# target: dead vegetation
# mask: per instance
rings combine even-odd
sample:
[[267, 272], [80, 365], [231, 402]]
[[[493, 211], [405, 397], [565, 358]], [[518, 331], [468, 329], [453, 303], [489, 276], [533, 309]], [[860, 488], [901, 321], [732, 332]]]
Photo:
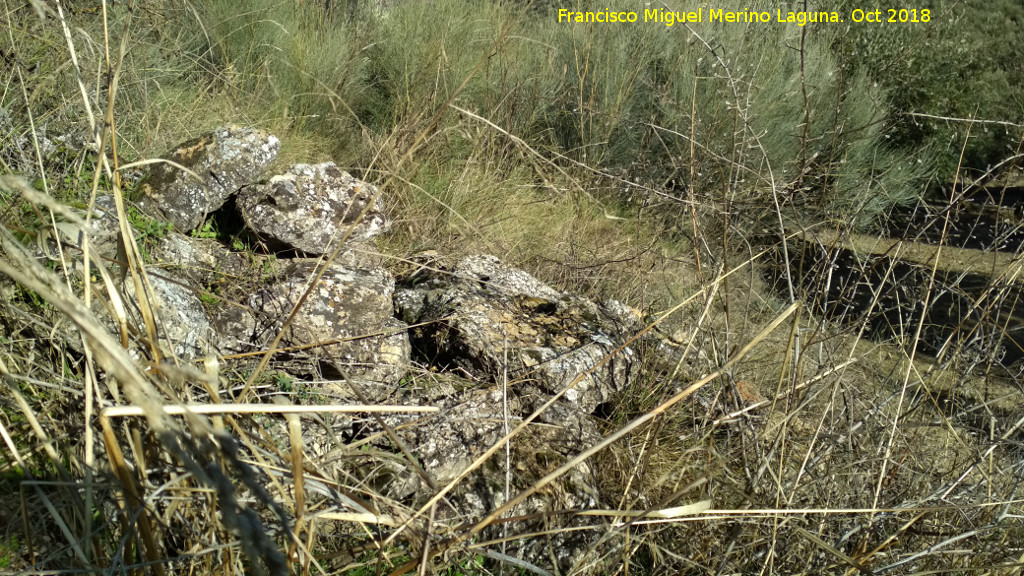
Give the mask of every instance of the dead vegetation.
[[[73, 207], [107, 188], [119, 199], [131, 184], [123, 155], [146, 159], [165, 147], [151, 142], [198, 128], [155, 108], [256, 113], [233, 102], [240, 91], [277, 89], [217, 44], [195, 61], [221, 66], [201, 73], [205, 94], [192, 101], [175, 86], [133, 92], [123, 118], [117, 93], [126, 74], [153, 89], [140, 70], [123, 67], [133, 50], [144, 51], [126, 30], [101, 32], [102, 14], [61, 14], [39, 2], [46, 16], [41, 33], [73, 62], [47, 78], [64, 103], [46, 110], [80, 109], [91, 147], [56, 170], [43, 160], [38, 116], [43, 90], [24, 75], [24, 61], [1, 77], [27, 114], [13, 128], [42, 185], [11, 174], [0, 176], [0, 376], [0, 434], [5, 444], [0, 504], [0, 570], [14, 573], [431, 574], [557, 573], [822, 574], [1018, 573], [1024, 561], [1020, 520], [1021, 425], [1019, 372], [1003, 361], [1000, 338], [951, 338], [947, 346], [924, 350], [925, 315], [874, 315], [892, 273], [870, 258], [853, 265], [857, 282], [832, 285], [834, 252], [812, 263], [798, 260], [790, 229], [818, 216], [803, 232], [837, 239], [864, 221], [846, 196], [805, 204], [798, 194], [826, 185], [808, 175], [822, 166], [810, 161], [784, 183], [785, 153], [767, 150], [752, 127], [771, 112], [734, 106], [703, 117], [708, 124], [739, 126], [727, 151], [695, 126], [676, 172], [648, 178], [522, 139], [516, 129], [460, 107], [463, 91], [475, 90], [492, 52], [511, 40], [516, 18], [473, 38], [487, 47], [484, 58], [452, 64], [462, 76], [426, 91], [423, 78], [410, 78], [385, 131], [362, 114], [358, 130], [336, 118], [354, 115], [343, 87], [315, 83], [319, 105], [299, 100], [263, 120], [284, 127], [306, 153], [342, 153], [383, 188], [398, 190], [387, 209], [398, 216], [395, 234], [377, 245], [395, 274], [410, 276], [467, 253], [490, 252], [519, 263], [557, 287], [626, 300], [645, 314], [645, 328], [636, 336], [647, 348], [644, 378], [604, 413], [604, 440], [568, 460], [544, 451], [545, 427], [533, 422], [546, 406], [521, 421], [506, 420], [501, 442], [473, 447], [475, 459], [458, 479], [442, 486], [423, 476], [428, 492], [412, 499], [393, 499], [380, 471], [397, 461], [422, 471], [381, 414], [409, 415], [401, 426], [416, 426], [435, 415], [432, 406], [341, 405], [319, 391], [320, 373], [298, 381], [276, 369], [274, 350], [187, 363], [166, 355], [148, 298], [140, 298], [143, 323], [129, 325], [120, 281], [131, 282], [142, 295], [148, 262], [141, 247], [127, 241], [122, 262], [105, 262], [73, 249], [41, 260], [33, 250], [40, 235], [62, 223], [84, 226]], [[529, 481], [483, 517], [467, 517], [447, 498], [473, 468], [495, 467]], [[1013, 327], [985, 300], [1007, 299], [1019, 282], [1015, 273], [997, 276], [973, 300], [993, 318], [962, 325], [971, 334]], [[486, 384], [421, 365], [402, 384], [447, 396]], [[582, 469], [590, 470], [609, 509], [559, 508], [566, 482]], [[937, 262], [922, 256], [918, 295], [924, 308], [957, 285], [936, 279]], [[320, 113], [365, 147], [333, 146], [303, 123]], [[170, 1], [138, 19], [153, 34], [169, 33], [157, 24], [192, 5]], [[32, 5], [6, 7], [8, 36], [34, 29]], [[369, 438], [337, 435], [339, 418], [376, 422], [383, 431]], [[717, 62], [718, 81], [737, 92], [743, 82], [732, 62]], [[527, 516], [510, 513], [536, 493], [556, 504]], [[95, 300], [123, 322], [112, 335], [92, 313]], [[869, 307], [827, 314], [859, 287]], [[1020, 253], [984, 252], [1000, 268], [1017, 266]], [[124, 119], [143, 120], [129, 147], [120, 144]], [[124, 238], [134, 238], [129, 204], [117, 203]], [[583, 123], [594, 143], [619, 133]], [[524, 535], [508, 528], [537, 521], [548, 527]], [[697, 117], [696, 87], [691, 99], [676, 105]], [[824, 228], [822, 211], [848, 209]], [[555, 132], [560, 118], [534, 117]], [[311, 431], [323, 443], [313, 448], [302, 438]], [[7, 157], [3, 172], [23, 166]]]

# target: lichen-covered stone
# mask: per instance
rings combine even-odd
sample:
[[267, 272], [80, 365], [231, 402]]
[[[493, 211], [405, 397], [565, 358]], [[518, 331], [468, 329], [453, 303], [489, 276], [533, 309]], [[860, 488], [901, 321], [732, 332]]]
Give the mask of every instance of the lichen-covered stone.
[[[369, 204], [378, 191], [330, 164], [299, 164], [264, 184], [251, 183], [277, 150], [277, 139], [259, 131], [229, 127], [180, 147], [173, 158], [211, 180], [202, 186], [175, 170], [155, 169], [146, 180], [143, 208], [156, 210], [186, 231], [233, 193], [248, 231], [260, 236], [277, 256], [233, 250], [216, 239], [201, 239], [173, 232], [148, 245], [150, 278], [158, 303], [161, 347], [183, 359], [263, 350], [284, 329], [273, 367], [295, 379], [295, 386], [274, 393], [296, 392], [309, 385], [341, 402], [433, 406], [440, 410], [434, 415], [393, 413], [375, 419], [363, 414], [326, 415], [304, 429], [305, 456], [325, 471], [339, 462], [347, 476], [389, 500], [419, 503], [460, 475], [511, 429], [558, 394], [562, 394], [508, 444], [509, 458], [492, 457], [459, 482], [436, 510], [436, 521], [461, 522], [478, 519], [603, 438], [596, 413], [637, 377], [639, 363], [634, 348], [623, 344], [644, 327], [636, 311], [616, 301], [597, 303], [556, 289], [493, 256], [470, 256], [451, 266], [442, 257], [414, 261], [405, 287], [396, 291], [393, 277], [359, 244], [389, 229], [386, 216]], [[573, 572], [597, 540], [594, 532], [568, 530], [589, 522], [584, 518], [546, 514], [553, 510], [608, 507], [600, 493], [601, 480], [591, 463], [582, 463], [508, 512], [525, 520], [506, 527], [515, 534], [551, 530], [551, 538], [526, 540], [516, 553], [531, 562]], [[323, 261], [291, 256], [324, 254], [349, 231], [349, 240], [298, 306]], [[266, 417], [259, 423], [274, 438], [291, 442], [283, 419]], [[430, 371], [408, 379], [413, 344]], [[131, 280], [125, 285], [132, 323], [142, 330]], [[418, 465], [399, 453], [380, 422], [386, 423]], [[350, 450], [354, 438], [370, 450]], [[297, 305], [297, 312], [287, 327], [283, 324]], [[493, 527], [483, 537], [501, 536]]]
[[[459, 476], [486, 450], [496, 444], [536, 408], [518, 387], [490, 386], [459, 391], [468, 381], [452, 387], [443, 379], [426, 389], [406, 390], [400, 394], [399, 403], [429, 404], [441, 411], [430, 419], [415, 415], [391, 415], [384, 418], [415, 456], [425, 472], [437, 486], [443, 486]], [[504, 504], [513, 496], [532, 485], [536, 480], [601, 440], [595, 419], [562, 402], [550, 407], [549, 425], [534, 425], [511, 439], [507, 460], [503, 450], [472, 472], [445, 497], [448, 505], [437, 507], [437, 520], [462, 521], [480, 518]], [[576, 466], [545, 489], [514, 507], [507, 515], [522, 518], [545, 518], [540, 520], [518, 522], [496, 530], [504, 530], [506, 536], [559, 527], [577, 526], [584, 523], [582, 518], [549, 516], [546, 511], [607, 507], [600, 495], [598, 477], [589, 464], [584, 462]], [[566, 570], [590, 548], [597, 536], [590, 532], [559, 534], [550, 541], [557, 551], [555, 558], [560, 568]], [[416, 487], [415, 501], [422, 502], [433, 493], [421, 482], [409, 462], [404, 462], [406, 472], [399, 472], [391, 468], [381, 470], [392, 482], [405, 488]], [[520, 556], [540, 565], [548, 565], [552, 557], [543, 546], [537, 547], [527, 540]], [[364, 421], [364, 434], [381, 432], [374, 422]], [[390, 499], [406, 496], [392, 490], [385, 492]], [[381, 449], [388, 449], [387, 440], [381, 440]]]
[[379, 193], [375, 186], [361, 181], [329, 162], [320, 164], [297, 164], [284, 174], [275, 176], [267, 183], [244, 189], [239, 197], [238, 206], [248, 226], [275, 248], [295, 249], [310, 255], [324, 254], [329, 250], [332, 242], [339, 243], [352, 228], [347, 241], [365, 241], [388, 230], [390, 222], [377, 207], [368, 205]]
[[[181, 359], [189, 359], [202, 358], [211, 353], [217, 353], [217, 335], [211, 325], [209, 317], [203, 304], [192, 288], [157, 271], [147, 274], [149, 284], [152, 288], [157, 310], [157, 325], [159, 332], [159, 344], [166, 351]], [[134, 283], [130, 276], [125, 283], [125, 293], [128, 299], [127, 311], [129, 319], [144, 334], [144, 325], [139, 306]]]
[[264, 131], [240, 126], [231, 125], [219, 128], [208, 134], [184, 143], [169, 154], [168, 159], [187, 168], [200, 178], [167, 163], [157, 163], [141, 182], [137, 202], [144, 212], [170, 221], [178, 231], [188, 232], [200, 225], [207, 215], [221, 207], [229, 197], [241, 188], [252, 184], [260, 177], [279, 151], [280, 143], [276, 137]]
[[[319, 280], [286, 330], [282, 346], [302, 349], [294, 352], [304, 354], [342, 375], [374, 382], [397, 383], [408, 369], [411, 351], [405, 324], [393, 317], [392, 295], [394, 288], [393, 278], [385, 271], [349, 269], [334, 264]], [[281, 272], [280, 277], [250, 297], [249, 303], [256, 326], [254, 333], [274, 335], [300, 299], [316, 269], [318, 261], [300, 259], [294, 261]], [[266, 342], [254, 342], [254, 346], [265, 346]]]
[[549, 395], [575, 383], [563, 398], [582, 412], [591, 413], [601, 404], [608, 401], [635, 377], [638, 367], [634, 351], [628, 347], [612, 355], [623, 342], [640, 328], [639, 318], [620, 303], [599, 305], [577, 296], [563, 294], [542, 283], [524, 271], [507, 266], [492, 256], [471, 256], [459, 263], [450, 275], [437, 274], [424, 284], [397, 291], [395, 302], [402, 319], [409, 324], [422, 324], [410, 330], [413, 343], [425, 360], [442, 368], [458, 367], [478, 377], [498, 382], [507, 367], [510, 377], [533, 382]]
[[[497, 442], [504, 434], [504, 411], [506, 407], [511, 415], [519, 415], [521, 403], [514, 397], [510, 397], [507, 407], [503, 402], [502, 390], [495, 388], [479, 390], [471, 390], [436, 402], [442, 413], [419, 426], [403, 428], [400, 434], [408, 446], [414, 446], [420, 463], [437, 484], [449, 483], [471, 464], [477, 455]], [[394, 418], [396, 424], [401, 420]]]
[[556, 301], [562, 297], [562, 293], [541, 282], [525, 271], [508, 265], [496, 257], [489, 255], [473, 255], [465, 258], [456, 265], [453, 271], [454, 276], [462, 280], [476, 281], [488, 288], [493, 292], [512, 297], [523, 296], [531, 298]]
[[280, 266], [279, 262], [266, 256], [250, 252], [231, 251], [215, 239], [193, 237], [174, 232], [170, 232], [160, 239], [150, 253], [155, 265], [170, 271], [177, 276], [187, 278], [200, 288], [214, 288], [217, 283], [229, 283], [236, 284], [258, 280], [262, 276], [268, 276]]
[[266, 327], [257, 322], [254, 314], [249, 310], [228, 304], [216, 307], [211, 319], [213, 328], [218, 335], [218, 346], [222, 353], [234, 353], [251, 352], [256, 342], [268, 342], [275, 336]]
[[[88, 233], [91, 244], [91, 250], [94, 255], [111, 260], [116, 258], [118, 246], [118, 241], [120, 229], [113, 197], [109, 195], [98, 195], [95, 201], [94, 209], [89, 220]], [[83, 247], [85, 234], [82, 227], [75, 223], [62, 221], [54, 223], [54, 227], [62, 244], [80, 249]], [[53, 259], [59, 259], [59, 253], [55, 242], [50, 241], [45, 247], [48, 253], [40, 255]], [[89, 216], [86, 210], [76, 210], [80, 215], [83, 221]]]
[[47, 123], [37, 124], [32, 132], [28, 132], [20, 121], [16, 122], [6, 107], [0, 107], [0, 165], [4, 166], [5, 170], [15, 174], [20, 174], [31, 180], [42, 176], [41, 169], [47, 174], [51, 174], [55, 171], [65, 171], [67, 167], [76, 162], [83, 150], [96, 151], [96, 145], [90, 140], [91, 132], [80, 124], [67, 124], [62, 121], [57, 122], [58, 128]]

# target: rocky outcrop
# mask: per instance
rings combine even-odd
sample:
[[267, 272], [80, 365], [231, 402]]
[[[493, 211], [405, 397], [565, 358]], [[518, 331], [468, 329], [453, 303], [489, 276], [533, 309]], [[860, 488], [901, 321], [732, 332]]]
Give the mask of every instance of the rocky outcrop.
[[189, 232], [201, 224], [208, 214], [223, 206], [229, 197], [243, 187], [254, 183], [276, 157], [280, 147], [279, 139], [265, 131], [232, 125], [223, 127], [181, 145], [169, 154], [167, 159], [175, 163], [158, 163], [141, 182], [137, 202], [143, 211], [153, 216], [158, 216], [172, 223], [179, 232]]
[[280, 249], [295, 249], [310, 255], [319, 255], [327, 252], [332, 242], [339, 242], [347, 235], [347, 241], [366, 241], [389, 230], [390, 223], [383, 213], [371, 204], [379, 194], [376, 186], [360, 181], [330, 162], [315, 165], [297, 164], [286, 173], [274, 177], [267, 183], [246, 188], [239, 196], [238, 205], [248, 227], [274, 247]]

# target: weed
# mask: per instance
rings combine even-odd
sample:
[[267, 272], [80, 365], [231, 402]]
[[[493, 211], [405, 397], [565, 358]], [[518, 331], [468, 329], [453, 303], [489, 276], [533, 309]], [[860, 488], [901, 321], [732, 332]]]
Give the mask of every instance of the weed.
[[127, 208], [127, 215], [130, 223], [139, 234], [138, 241], [140, 251], [145, 262], [151, 262], [150, 250], [155, 246], [157, 242], [173, 229], [173, 224], [156, 218], [152, 218], [144, 214], [134, 207], [129, 205]]
[[277, 372], [272, 377], [272, 381], [276, 388], [282, 392], [290, 393], [295, 391], [294, 380], [291, 376], [285, 373]]
[[214, 239], [219, 238], [220, 234], [217, 229], [216, 221], [211, 218], [205, 221], [202, 226], [195, 229], [191, 234], [193, 237]]
[[15, 560], [16, 556], [21, 550], [20, 541], [17, 536], [14, 536], [5, 542], [0, 543], [0, 568], [5, 570], [11, 567]]
[[208, 292], [202, 292], [199, 296], [201, 301], [209, 307], [213, 307], [217, 306], [220, 300], [215, 294]]

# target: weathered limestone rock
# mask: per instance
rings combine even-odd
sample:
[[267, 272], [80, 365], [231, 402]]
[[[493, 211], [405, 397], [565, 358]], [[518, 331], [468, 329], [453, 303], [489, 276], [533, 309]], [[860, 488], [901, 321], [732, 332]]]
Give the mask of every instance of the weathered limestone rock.
[[40, 159], [44, 171], [48, 174], [52, 174], [51, 169], [64, 170], [76, 160], [81, 152], [86, 149], [95, 151], [96, 147], [89, 137], [92, 133], [80, 125], [58, 122], [56, 126], [45, 123], [35, 125], [33, 134], [27, 130], [28, 126], [14, 120], [7, 108], [0, 108], [0, 164], [12, 173], [26, 176], [30, 180], [40, 177]]
[[479, 282], [495, 293], [513, 297], [520, 296], [542, 300], [557, 301], [563, 296], [560, 292], [544, 284], [523, 270], [509, 266], [496, 257], [489, 255], [473, 255], [465, 258], [454, 267], [454, 276], [462, 280]]
[[[308, 297], [289, 326], [282, 344], [288, 347], [306, 347], [303, 352], [320, 361], [322, 365], [354, 378], [383, 383], [397, 383], [409, 368], [411, 350], [404, 323], [393, 318], [392, 294], [394, 289], [394, 279], [386, 271], [350, 269], [334, 265], [323, 276]], [[280, 277], [261, 291], [251, 296], [249, 304], [254, 314], [255, 334], [275, 334], [305, 291], [308, 281], [315, 273], [317, 261], [300, 259], [294, 261], [283, 270]], [[249, 325], [245, 321], [236, 319], [236, 328]], [[257, 346], [263, 346], [266, 342], [253, 342]]]
[[[442, 413], [419, 426], [402, 428], [401, 434], [407, 445], [414, 446], [418, 458], [425, 471], [439, 484], [448, 483], [465, 470], [482, 451], [490, 447], [504, 435], [504, 409], [502, 391], [498, 388], [471, 390], [432, 403], [442, 408]], [[507, 408], [511, 416], [520, 414], [520, 402], [514, 397], [510, 397]]]
[[275, 335], [265, 325], [257, 322], [254, 314], [249, 310], [229, 305], [221, 305], [213, 312], [211, 321], [214, 329], [218, 336], [218, 346], [223, 353], [237, 353], [250, 352], [257, 347], [255, 343], [270, 342]]
[[197, 227], [209, 213], [221, 207], [229, 197], [241, 188], [255, 182], [278, 153], [280, 146], [279, 140], [269, 133], [251, 128], [229, 125], [185, 143], [169, 154], [168, 159], [189, 169], [202, 180], [198, 180], [191, 174], [167, 163], [156, 164], [140, 185], [140, 195], [136, 202], [143, 211], [172, 222], [178, 231], [187, 232]]
[[[217, 352], [217, 335], [211, 325], [203, 303], [190, 287], [174, 280], [158, 272], [150, 272], [147, 276], [156, 301], [159, 335], [159, 344], [167, 351], [182, 359], [202, 358], [208, 354]], [[125, 284], [125, 293], [128, 299], [127, 310], [129, 321], [144, 331], [144, 327], [134, 283], [129, 277]]]
[[[94, 208], [89, 220], [88, 233], [91, 243], [92, 253], [102, 258], [115, 259], [117, 252], [119, 232], [119, 226], [113, 197], [109, 195], [99, 195], [96, 199]], [[80, 225], [70, 222], [58, 221], [54, 226], [62, 245], [82, 249], [85, 233]], [[51, 241], [45, 247], [47, 253], [39, 255], [55, 260], [60, 258], [56, 243]], [[76, 210], [84, 222], [88, 215], [87, 210]]]
[[368, 204], [377, 194], [377, 187], [354, 178], [329, 162], [315, 165], [297, 164], [284, 174], [272, 177], [269, 183], [246, 188], [239, 196], [238, 206], [248, 226], [275, 247], [298, 250], [311, 255], [318, 255], [326, 253], [332, 240], [339, 242], [353, 225], [348, 241], [364, 241], [381, 234], [389, 229], [390, 223], [383, 213], [374, 206], [367, 210]]
[[397, 292], [396, 305], [402, 319], [409, 324], [427, 323], [412, 330], [413, 344], [426, 360], [441, 367], [456, 366], [476, 376], [498, 382], [507, 362], [510, 377], [530, 379], [546, 393], [554, 394], [579, 379], [564, 398], [585, 413], [591, 413], [634, 378], [637, 370], [634, 351], [627, 347], [599, 365], [603, 359], [640, 328], [640, 318], [618, 302], [599, 305], [577, 296], [562, 294], [522, 271], [505, 265], [494, 257], [472, 256], [458, 264], [450, 276], [436, 275], [425, 284]]
[[219, 283], [239, 284], [258, 280], [262, 276], [270, 277], [282, 265], [279, 261], [257, 253], [231, 251], [215, 239], [191, 237], [172, 231], [159, 240], [151, 252], [155, 265], [173, 272], [175, 276], [187, 278], [198, 287], [210, 287]]
[[[494, 445], [532, 410], [514, 389], [504, 390], [498, 386], [457, 391], [470, 382], [453, 381], [424, 390], [404, 390], [398, 402], [426, 404], [440, 408], [440, 413], [428, 419], [411, 416], [389, 416], [384, 418], [412, 452], [435, 485], [444, 485], [459, 476], [487, 449]], [[512, 439], [509, 446], [510, 458], [499, 452], [461, 481], [437, 509], [435, 518], [458, 522], [475, 521], [499, 507], [555, 467], [564, 463], [601, 439], [593, 417], [583, 414], [567, 403], [557, 403], [551, 408], [553, 419], [566, 418], [555, 425], [534, 425]], [[509, 535], [585, 524], [582, 518], [550, 516], [549, 511], [607, 507], [600, 496], [598, 477], [590, 464], [585, 462], [576, 466], [542, 493], [530, 497], [512, 509], [508, 516], [545, 518], [541, 520], [519, 522], [505, 527]], [[519, 555], [540, 566], [547, 566], [554, 557], [561, 570], [566, 570], [590, 548], [597, 536], [590, 532], [567, 532], [542, 541], [528, 540]], [[422, 502], [433, 493], [404, 459], [405, 471], [398, 471], [391, 467], [378, 467], [392, 484], [386, 494], [391, 498], [413, 496], [415, 502]], [[367, 434], [380, 432], [373, 423], [367, 422]], [[499, 528], [492, 528], [495, 538], [501, 533]], [[414, 419], [422, 420], [414, 426], [407, 425]], [[552, 545], [554, 554], [545, 547], [544, 542]], [[383, 441], [381, 449], [391, 448]], [[397, 492], [399, 486], [409, 494]]]

